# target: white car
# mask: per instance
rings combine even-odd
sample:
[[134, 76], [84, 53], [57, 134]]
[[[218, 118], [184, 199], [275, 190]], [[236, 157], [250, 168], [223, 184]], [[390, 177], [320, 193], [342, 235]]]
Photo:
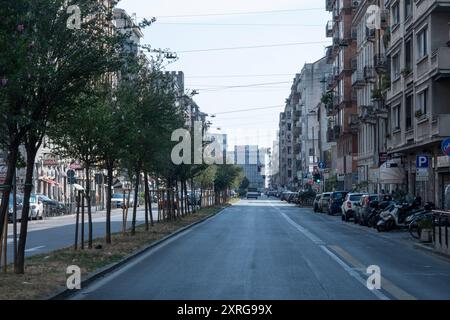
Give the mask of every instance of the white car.
[[30, 218], [36, 220], [41, 220], [43, 219], [44, 207], [44, 197], [40, 195], [31, 194], [30, 199]]
[[342, 214], [342, 220], [347, 222], [355, 218], [355, 216], [357, 208], [356, 204], [360, 202], [361, 198], [366, 194], [362, 193], [348, 193], [346, 197], [341, 208]]

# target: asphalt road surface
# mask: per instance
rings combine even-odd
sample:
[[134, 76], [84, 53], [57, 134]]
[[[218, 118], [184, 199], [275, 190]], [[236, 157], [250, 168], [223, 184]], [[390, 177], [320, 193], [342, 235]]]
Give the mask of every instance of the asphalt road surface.
[[[373, 230], [342, 222], [340, 218], [314, 213], [309, 209], [302, 209], [274, 200], [242, 201], [213, 218], [167, 241], [113, 273], [95, 282], [75, 295], [73, 299], [154, 300], [191, 300], [195, 299], [216, 300], [279, 300], [343, 299], [360, 300], [397, 299], [450, 299], [450, 260], [415, 249], [405, 233], [379, 234]], [[367, 267], [377, 265], [381, 272], [381, 290], [369, 290], [367, 286]]]
[[[31, 256], [45, 253], [68, 247], [73, 245], [75, 240], [75, 229], [76, 217], [73, 215], [54, 218], [49, 218], [42, 221], [30, 221], [28, 231], [26, 251], [26, 256]], [[93, 212], [93, 231], [94, 239], [104, 237], [106, 233], [105, 227], [106, 215], [104, 211], [100, 212]], [[111, 229], [113, 233], [122, 231], [122, 209], [113, 210], [111, 220]], [[13, 263], [13, 237], [12, 224], [8, 225], [8, 246], [7, 253], [8, 263]], [[145, 223], [145, 216], [142, 208], [138, 208], [137, 221], [138, 225]], [[85, 240], [87, 241], [88, 232], [87, 213], [85, 213]], [[131, 208], [128, 214], [128, 222], [127, 227], [131, 228], [132, 210]], [[157, 212], [153, 211], [154, 218], [157, 219]], [[17, 228], [20, 232], [20, 223]]]

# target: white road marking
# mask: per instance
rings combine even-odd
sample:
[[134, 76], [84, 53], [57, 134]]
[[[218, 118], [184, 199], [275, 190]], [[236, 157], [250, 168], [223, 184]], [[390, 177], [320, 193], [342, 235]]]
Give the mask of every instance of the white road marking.
[[35, 252], [40, 250], [46, 247], [47, 246], [38, 246], [40, 247], [36, 247], [25, 250], [26, 253]]
[[369, 290], [367, 287], [367, 283], [353, 268], [348, 265], [342, 260], [327, 248], [326, 242], [321, 239], [294, 221], [290, 218], [278, 207], [271, 204], [272, 207], [278, 211], [281, 215], [288, 223], [294, 227], [312, 242], [317, 245], [329, 256], [343, 268], [350, 276], [354, 278], [360, 283], [368, 290], [374, 294], [378, 299], [383, 300], [390, 300], [388, 297], [378, 290]]

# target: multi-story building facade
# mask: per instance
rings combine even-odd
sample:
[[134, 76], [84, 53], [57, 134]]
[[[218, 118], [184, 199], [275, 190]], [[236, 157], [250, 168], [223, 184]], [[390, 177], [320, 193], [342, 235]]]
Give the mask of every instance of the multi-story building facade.
[[301, 75], [297, 74], [291, 89], [291, 93], [286, 102], [285, 110], [280, 114], [279, 133], [278, 141], [279, 139], [279, 181], [280, 187], [292, 189], [298, 187], [297, 168], [300, 166], [298, 162], [300, 161], [299, 152], [300, 145], [298, 140], [300, 131], [300, 104], [299, 106], [300, 95], [298, 91], [298, 81]]
[[[356, 35], [356, 54], [352, 61], [352, 65], [355, 70], [352, 77], [352, 86], [357, 98], [357, 115], [352, 115], [349, 121], [352, 129], [358, 135], [358, 153], [357, 158], [358, 190], [374, 193], [385, 189], [380, 173], [380, 168], [386, 160], [386, 141], [388, 113], [384, 101], [382, 90], [386, 85], [386, 75], [388, 71], [385, 42], [383, 40], [388, 27], [388, 13], [384, 8], [384, 0], [371, 1], [367, 0], [361, 0], [356, 8], [351, 28]], [[397, 179], [397, 181], [392, 180], [384, 182], [402, 182]]]
[[326, 10], [332, 12], [332, 20], [327, 23], [326, 28], [326, 36], [332, 38], [333, 43], [327, 50], [327, 61], [333, 65], [333, 72], [327, 80], [328, 88], [331, 93], [327, 102], [328, 108], [328, 113], [331, 118], [329, 122], [328, 137], [328, 141], [336, 141], [337, 145], [337, 173], [339, 182], [338, 189], [351, 189], [358, 181], [356, 157], [358, 153], [357, 133], [351, 129], [351, 120], [357, 113], [355, 92], [352, 89], [352, 85], [358, 73], [353, 74], [355, 51], [356, 53], [356, 35], [352, 30], [352, 20], [359, 2], [351, 0], [326, 0]]
[[[441, 142], [450, 135], [450, 27], [450, 0], [425, 0], [421, 1], [405, 0], [386, 0], [385, 7], [390, 13], [390, 33], [386, 40], [390, 43], [386, 53], [391, 65], [390, 86], [386, 91], [389, 116], [387, 147], [389, 156], [398, 161], [405, 174], [404, 184], [397, 186], [407, 192], [422, 196], [423, 200], [435, 202], [440, 207], [444, 207], [444, 190], [450, 183], [449, 158], [441, 150]], [[428, 171], [423, 169], [419, 178], [416, 163], [417, 156], [429, 157]]]
[[265, 179], [264, 175], [265, 157], [266, 151], [265, 149], [261, 149], [256, 145], [244, 145], [242, 146], [235, 146], [234, 153], [233, 152], [234, 160], [234, 164], [242, 168], [245, 176], [250, 182], [250, 187], [260, 189], [258, 190], [263, 191], [265, 187]]
[[321, 103], [322, 97], [327, 89], [324, 80], [331, 72], [331, 65], [328, 64], [326, 58], [322, 58], [315, 62], [305, 64], [301, 72], [297, 88], [300, 93], [300, 134], [299, 138], [300, 148], [300, 162], [301, 166], [298, 169], [298, 176], [302, 178], [302, 186], [312, 181], [312, 174], [318, 170], [319, 162], [324, 162], [330, 169], [333, 163], [326, 156], [324, 152], [330, 150], [331, 146], [334, 142], [329, 143], [325, 140], [321, 139], [327, 125], [327, 119], [326, 114], [320, 112]]

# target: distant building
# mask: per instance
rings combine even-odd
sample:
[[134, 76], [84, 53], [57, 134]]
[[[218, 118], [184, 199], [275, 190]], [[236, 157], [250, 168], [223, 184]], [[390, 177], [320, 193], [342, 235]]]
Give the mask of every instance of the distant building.
[[257, 146], [244, 145], [246, 146], [235, 146], [234, 154], [234, 163], [238, 166], [242, 168], [246, 177], [250, 182], [250, 186], [262, 190], [265, 188], [264, 167], [265, 163], [265, 150], [261, 149]]

